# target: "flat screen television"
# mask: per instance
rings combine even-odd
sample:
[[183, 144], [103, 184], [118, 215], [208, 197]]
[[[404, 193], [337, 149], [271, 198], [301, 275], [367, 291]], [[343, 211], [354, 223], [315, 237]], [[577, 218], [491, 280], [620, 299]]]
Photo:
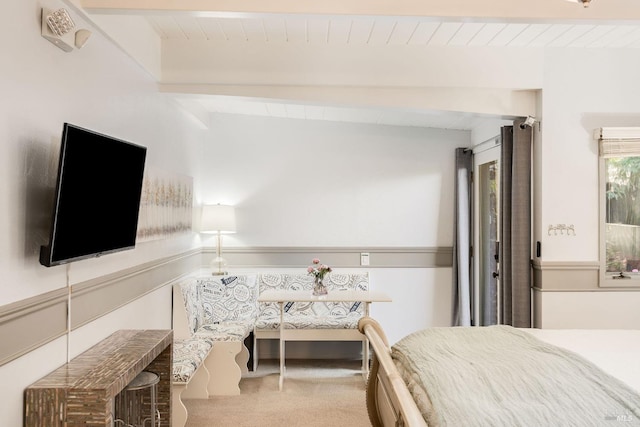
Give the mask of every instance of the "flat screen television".
[[146, 154], [147, 148], [66, 123], [63, 127], [49, 245], [40, 247], [40, 263], [48, 267], [134, 248], [135, 244]]

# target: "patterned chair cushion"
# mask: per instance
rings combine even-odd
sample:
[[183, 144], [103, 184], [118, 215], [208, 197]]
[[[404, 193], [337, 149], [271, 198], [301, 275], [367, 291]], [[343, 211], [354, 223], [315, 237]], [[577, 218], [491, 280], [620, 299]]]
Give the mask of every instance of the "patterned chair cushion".
[[[360, 317], [364, 315], [364, 304], [357, 302], [315, 302], [285, 304], [285, 313], [292, 316], [346, 316], [347, 314]], [[314, 283], [313, 276], [305, 274], [262, 274], [258, 276], [259, 289], [260, 293], [269, 290], [305, 290], [312, 291]], [[329, 291], [358, 290], [366, 291], [369, 287], [368, 273], [339, 273], [331, 272], [324, 279], [324, 283]], [[271, 323], [274, 316], [279, 324], [280, 310], [277, 303], [259, 303], [258, 329], [263, 322]]]
[[187, 318], [187, 322], [190, 332], [193, 333], [202, 325], [204, 320], [203, 309], [200, 299], [200, 294], [199, 289], [200, 287], [195, 279], [191, 279], [179, 284], [182, 294], [185, 306], [185, 310]]
[[225, 321], [227, 322], [213, 323], [203, 325], [198, 329], [194, 335], [194, 338], [202, 339], [212, 343], [219, 341], [233, 342], [236, 341], [243, 341], [250, 333], [253, 329], [256, 321]]
[[206, 340], [196, 339], [190, 339], [186, 340], [175, 340], [173, 344], [173, 382], [188, 382], [197, 369], [202, 363], [208, 354], [212, 347], [212, 342]]
[[199, 292], [199, 302], [202, 312], [202, 322], [199, 326], [229, 321], [238, 322], [247, 322], [254, 323], [258, 314], [258, 307], [257, 298], [258, 294], [257, 275], [241, 275], [233, 276], [198, 278]]
[[[285, 313], [284, 319], [285, 329], [357, 329], [358, 322], [362, 315], [354, 311], [348, 314], [332, 315], [304, 315], [298, 314], [292, 315]], [[256, 329], [279, 329], [280, 325], [280, 314], [276, 316], [272, 316], [260, 315], [256, 323]]]

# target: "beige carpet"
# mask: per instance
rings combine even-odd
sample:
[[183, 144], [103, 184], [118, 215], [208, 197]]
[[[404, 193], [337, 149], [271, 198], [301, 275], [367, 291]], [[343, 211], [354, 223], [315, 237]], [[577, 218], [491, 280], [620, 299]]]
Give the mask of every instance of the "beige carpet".
[[257, 371], [242, 379], [240, 383], [241, 394], [237, 396], [214, 397], [207, 400], [190, 399], [184, 401], [189, 414], [186, 427], [207, 427], [211, 426], [232, 427], [265, 427], [274, 426], [335, 427], [342, 426], [349, 427], [370, 426], [367, 414], [365, 400], [365, 383], [360, 368], [360, 361], [306, 360], [288, 360], [283, 390], [278, 390], [279, 369], [277, 360], [261, 360]]

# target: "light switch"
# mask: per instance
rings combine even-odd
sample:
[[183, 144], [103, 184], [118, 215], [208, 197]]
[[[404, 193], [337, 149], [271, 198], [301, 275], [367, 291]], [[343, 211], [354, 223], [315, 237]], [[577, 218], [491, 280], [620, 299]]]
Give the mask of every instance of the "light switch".
[[370, 265], [369, 260], [370, 253], [361, 253], [361, 264], [362, 266], [366, 266]]

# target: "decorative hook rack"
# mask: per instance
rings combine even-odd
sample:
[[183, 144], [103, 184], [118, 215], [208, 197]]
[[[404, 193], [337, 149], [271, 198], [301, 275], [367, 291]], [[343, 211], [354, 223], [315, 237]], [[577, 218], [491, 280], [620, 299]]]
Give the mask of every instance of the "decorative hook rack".
[[558, 224], [554, 225], [550, 224], [548, 227], [548, 235], [551, 236], [553, 231], [554, 236], [559, 234], [561, 235], [574, 236], [576, 235], [574, 225], [572, 224], [568, 225], [564, 224]]

